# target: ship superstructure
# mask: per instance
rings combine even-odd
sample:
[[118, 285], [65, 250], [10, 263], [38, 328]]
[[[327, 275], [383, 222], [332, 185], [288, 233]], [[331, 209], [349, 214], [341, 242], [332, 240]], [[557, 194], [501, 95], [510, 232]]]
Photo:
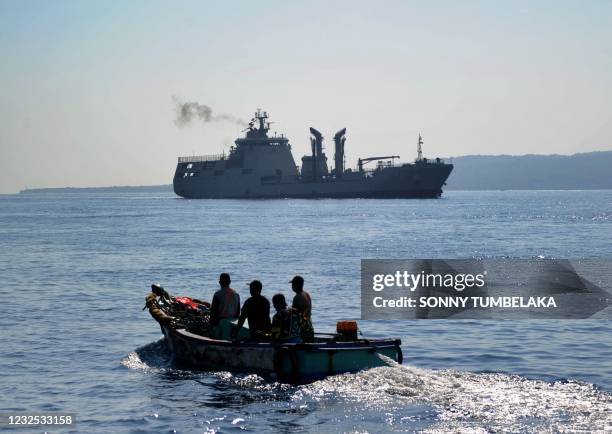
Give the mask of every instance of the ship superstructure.
[[[356, 169], [345, 169], [345, 157], [346, 127], [334, 134], [334, 168], [328, 167], [328, 159], [324, 151], [323, 143], [324, 137], [317, 129], [310, 128], [311, 154], [302, 157], [300, 169], [296, 166], [289, 141], [284, 135], [268, 135], [270, 124], [267, 112], [258, 109], [245, 132], [245, 137], [238, 138], [227, 154], [179, 157], [173, 183], [175, 194], [187, 198], [415, 198], [435, 198], [441, 195], [443, 185], [454, 167], [438, 158], [431, 160], [422, 157], [422, 139], [419, 135], [417, 158], [414, 163], [394, 164], [398, 156], [389, 156], [360, 158]], [[373, 167], [363, 167], [372, 162], [378, 163]]]

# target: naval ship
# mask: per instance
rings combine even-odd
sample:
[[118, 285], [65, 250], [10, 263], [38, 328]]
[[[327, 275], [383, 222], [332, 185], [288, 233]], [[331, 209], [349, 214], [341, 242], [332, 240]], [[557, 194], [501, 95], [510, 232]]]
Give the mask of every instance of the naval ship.
[[[445, 163], [441, 158], [427, 159], [422, 156], [422, 139], [420, 134], [417, 145], [417, 157], [414, 163], [398, 164], [399, 155], [359, 158], [356, 169], [345, 168], [345, 155], [346, 127], [339, 131], [333, 137], [335, 148], [333, 169], [328, 166], [323, 144], [324, 137], [317, 129], [310, 128], [311, 154], [301, 158], [301, 168], [296, 165], [288, 138], [281, 134], [268, 135], [270, 124], [267, 112], [258, 109], [245, 131], [245, 137], [238, 138], [227, 154], [179, 157], [173, 181], [174, 192], [181, 197], [192, 199], [201, 198], [438, 198], [442, 193], [442, 187], [453, 169], [453, 165]], [[365, 167], [372, 162], [377, 162], [373, 166]]]

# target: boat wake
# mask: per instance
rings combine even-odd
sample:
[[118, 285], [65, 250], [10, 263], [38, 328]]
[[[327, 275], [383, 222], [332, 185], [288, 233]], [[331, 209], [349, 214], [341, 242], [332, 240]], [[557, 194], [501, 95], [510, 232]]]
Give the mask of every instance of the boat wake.
[[464, 429], [489, 431], [529, 431], [574, 432], [581, 430], [600, 431], [612, 429], [612, 394], [599, 390], [592, 385], [573, 381], [551, 382], [528, 379], [520, 376], [496, 373], [474, 373], [449, 370], [434, 370], [394, 364], [357, 373], [334, 376], [299, 389], [292, 397], [297, 401], [310, 401], [343, 400], [347, 405], [356, 404], [385, 412], [387, 422], [391, 425], [401, 425], [405, 413], [401, 411], [402, 407], [413, 405], [429, 405], [437, 412], [437, 422], [426, 430], [430, 432], [446, 432]]
[[122, 365], [131, 369], [147, 372], [162, 372], [177, 370], [172, 364], [172, 356], [163, 337], [159, 340], [143, 346], [129, 353], [121, 362]]
[[[286, 411], [331, 411], [340, 418], [339, 412], [356, 423], [362, 417], [366, 430], [369, 423], [383, 417], [388, 430], [407, 430], [416, 422], [424, 432], [475, 431], [551, 432], [606, 431], [612, 429], [612, 393], [596, 389], [595, 385], [574, 381], [562, 381], [550, 382], [501, 373], [475, 373], [450, 370], [434, 370], [398, 364], [382, 355], [388, 365], [352, 374], [337, 375], [305, 386], [295, 387], [270, 381], [257, 375], [233, 374], [228, 372], [198, 373], [196, 381], [219, 392], [224, 391], [235, 397], [234, 402], [246, 405], [255, 402], [276, 401]], [[121, 363], [126, 367], [144, 372], [170, 374], [176, 379], [194, 379], [195, 372], [180, 370], [173, 366], [165, 341], [161, 340], [141, 347], [129, 354]]]

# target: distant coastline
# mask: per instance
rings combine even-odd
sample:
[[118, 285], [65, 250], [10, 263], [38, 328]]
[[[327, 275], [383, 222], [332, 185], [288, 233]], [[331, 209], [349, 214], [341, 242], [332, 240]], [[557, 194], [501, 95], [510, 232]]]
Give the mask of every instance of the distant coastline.
[[68, 187], [46, 188], [27, 188], [19, 192], [19, 194], [30, 194], [53, 193], [72, 193], [76, 194], [91, 193], [109, 193], [144, 192], [173, 192], [171, 183], [166, 185], [134, 186], [121, 186], [99, 187]]
[[[455, 165], [444, 189], [449, 191], [466, 190], [581, 190], [612, 189], [612, 151], [598, 151], [568, 155], [537, 155], [533, 154], [520, 156], [500, 155], [472, 155], [447, 158]], [[95, 187], [30, 188], [23, 189], [19, 194], [44, 193], [108, 193], [131, 192], [156, 192], [165, 193], [174, 191], [171, 184], [163, 185]]]
[[612, 189], [612, 151], [598, 151], [568, 155], [536, 155], [532, 154], [519, 156], [501, 155], [492, 156], [484, 155], [475, 155], [456, 157], [450, 159], [455, 166], [447, 182], [446, 190], [575, 190]]

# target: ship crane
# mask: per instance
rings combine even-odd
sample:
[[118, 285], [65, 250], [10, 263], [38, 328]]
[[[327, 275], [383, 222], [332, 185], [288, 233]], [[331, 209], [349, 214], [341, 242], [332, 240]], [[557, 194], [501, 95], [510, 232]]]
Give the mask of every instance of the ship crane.
[[398, 160], [401, 156], [385, 156], [383, 157], [372, 157], [360, 159], [358, 159], [358, 167], [360, 172], [364, 171], [363, 170], [363, 165], [368, 163], [369, 162], [379, 160], [386, 160], [390, 159], [393, 161], [397, 158]]

